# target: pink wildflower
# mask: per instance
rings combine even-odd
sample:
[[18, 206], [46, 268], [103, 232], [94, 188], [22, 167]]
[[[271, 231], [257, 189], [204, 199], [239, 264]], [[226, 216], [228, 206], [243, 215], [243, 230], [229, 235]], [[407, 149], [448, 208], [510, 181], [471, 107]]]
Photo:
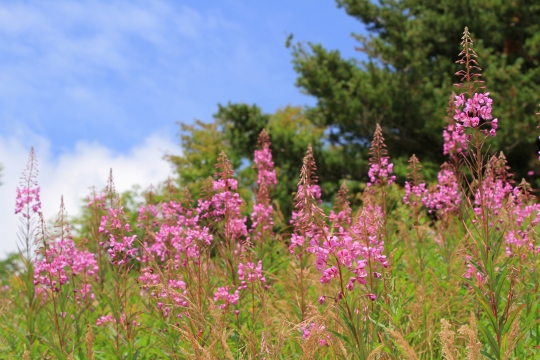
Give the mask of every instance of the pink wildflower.
[[508, 212], [511, 218], [512, 229], [509, 229], [505, 237], [506, 245], [506, 255], [512, 255], [521, 252], [523, 258], [527, 253], [538, 252], [539, 248], [535, 246], [535, 229], [540, 222], [540, 204], [530, 202], [531, 195], [527, 192], [529, 191], [526, 183], [522, 183], [519, 187], [514, 188], [508, 199]]
[[[465, 99], [465, 94], [461, 94], [455, 97], [455, 104], [456, 106], [454, 119], [458, 122], [456, 129], [457, 132], [461, 132], [461, 128], [480, 128], [484, 123], [491, 124], [491, 130], [482, 130], [485, 136], [496, 136], [496, 130], [498, 127], [498, 119], [493, 119], [492, 113], [492, 100], [489, 96], [489, 92], [483, 93], [475, 93], [472, 98]], [[463, 135], [458, 135], [461, 139]]]
[[163, 261], [169, 259], [173, 259], [177, 264], [181, 264], [188, 259], [199, 261], [202, 247], [209, 246], [213, 239], [207, 227], [201, 227], [199, 224], [200, 217], [195, 211], [183, 208], [181, 204], [171, 201], [163, 203], [157, 208], [149, 208], [155, 220], [157, 225], [161, 224], [155, 231], [155, 236], [154, 241], [151, 245], [145, 244], [147, 251]]
[[35, 259], [34, 264], [34, 285], [40, 285], [44, 288], [49, 288], [54, 292], [60, 292], [61, 287], [71, 279], [80, 278], [77, 282], [79, 288], [74, 289], [75, 294], [75, 298], [77, 302], [88, 299], [93, 299], [94, 295], [91, 292], [91, 286], [90, 281], [97, 280], [98, 274], [98, 268], [95, 255], [87, 251], [83, 251], [76, 249], [71, 233], [69, 225], [64, 222], [65, 208], [62, 200], [57, 227], [59, 230], [59, 234], [58, 238], [48, 239], [46, 234], [42, 235], [44, 255], [42, 259]]
[[423, 182], [417, 185], [414, 185], [410, 182], [405, 182], [405, 195], [403, 198], [403, 202], [408, 205], [411, 204], [410, 200], [412, 197], [412, 205], [417, 205], [418, 201], [424, 198], [427, 193], [426, 184]]
[[453, 171], [448, 168], [448, 166], [443, 165], [441, 170], [438, 175], [438, 183], [434, 191], [427, 192], [423, 197], [422, 201], [429, 210], [429, 212], [439, 212], [443, 214], [457, 211], [461, 200], [461, 194], [459, 189], [459, 185]]
[[382, 133], [382, 129], [379, 124], [377, 124], [370, 150], [370, 161], [369, 159], [370, 167], [368, 173], [369, 182], [367, 184], [368, 188], [374, 185], [390, 185], [395, 181], [396, 177], [392, 175], [393, 171], [393, 164], [389, 162], [389, 158], [387, 154], [386, 146], [384, 142], [384, 138]]
[[[495, 137], [498, 126], [498, 119], [493, 119], [492, 112], [492, 100], [489, 96], [490, 92], [481, 93], [477, 93], [474, 85], [483, 82], [477, 79], [481, 76], [480, 69], [475, 59], [477, 56], [472, 46], [473, 44], [468, 28], [465, 28], [464, 34], [462, 38], [463, 40], [461, 44], [463, 48], [459, 55], [463, 57], [456, 62], [463, 65], [466, 68], [459, 71], [455, 74], [461, 77], [461, 83], [455, 86], [462, 87], [466, 86], [468, 91], [456, 96], [454, 103], [455, 107], [454, 120], [456, 120], [456, 129], [458, 132], [462, 128], [472, 128], [479, 129], [486, 136]], [[491, 129], [481, 128], [487, 125]]]
[[229, 289], [226, 285], [225, 287], [219, 287], [214, 296], [214, 301], [223, 301], [224, 303], [220, 305], [220, 309], [224, 310], [231, 304], [235, 305], [238, 303], [239, 297], [239, 290], [237, 289], [234, 293], [230, 294]]
[[113, 317], [112, 315], [105, 315], [107, 316], [102, 316], [96, 320], [96, 326], [102, 326], [108, 323], [116, 323], [116, 321]]
[[234, 172], [228, 159], [223, 151], [219, 158], [217, 167], [223, 171], [217, 173], [220, 178], [213, 182], [213, 190], [215, 193], [210, 200], [199, 199], [197, 211], [201, 219], [208, 218], [213, 218], [215, 222], [225, 221], [224, 228], [224, 232], [225, 238], [229, 241], [234, 240], [238, 241], [241, 237], [248, 238], [248, 231], [246, 225], [247, 218], [241, 215], [241, 206], [244, 202], [236, 191], [238, 183], [232, 176]]
[[131, 232], [130, 225], [124, 213], [123, 206], [119, 206], [120, 199], [116, 197], [114, 207], [111, 207], [107, 210], [108, 214], [102, 216], [99, 228], [99, 232], [104, 234], [109, 240], [99, 244], [106, 247], [112, 262], [117, 265], [121, 265], [127, 262], [129, 258], [133, 257], [137, 254], [138, 250], [134, 245], [136, 235], [125, 235]]
[[22, 213], [22, 217], [29, 219], [33, 213], [37, 213], [41, 210], [40, 190], [36, 178], [38, 173], [37, 166], [37, 162], [34, 150], [32, 146], [26, 167], [21, 177], [20, 186], [16, 188], [17, 196], [16, 195], [15, 214]]
[[303, 333], [302, 336], [305, 340], [309, 338], [313, 335], [318, 334], [316, 335], [321, 338], [318, 339], [319, 346], [324, 346], [328, 347], [331, 339], [330, 335], [327, 333], [324, 325], [320, 325], [316, 323], [312, 323], [308, 325], [305, 325], [302, 329]]
[[254, 161], [256, 165], [258, 174], [257, 175], [257, 184], [260, 186], [273, 186], [277, 185], [277, 180], [276, 173], [274, 169], [274, 164], [272, 160], [272, 154], [270, 149], [270, 145], [269, 138], [264, 129], [259, 136], [260, 149], [255, 150], [254, 155]]
[[469, 136], [465, 132], [462, 126], [457, 125], [452, 123], [447, 125], [443, 131], [443, 137], [444, 141], [443, 150], [444, 155], [457, 156], [455, 155], [459, 154], [466, 152], [468, 145]]
[[238, 266], [238, 277], [240, 281], [246, 280], [249, 282], [254, 282], [258, 280], [262, 283], [266, 283], [266, 279], [262, 273], [262, 261], [259, 261], [257, 265], [249, 261], [245, 264], [241, 263]]

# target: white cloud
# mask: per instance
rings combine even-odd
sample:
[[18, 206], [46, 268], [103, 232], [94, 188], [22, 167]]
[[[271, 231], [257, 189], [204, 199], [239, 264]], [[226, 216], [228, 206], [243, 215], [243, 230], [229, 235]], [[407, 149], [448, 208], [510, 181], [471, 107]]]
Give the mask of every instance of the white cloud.
[[3, 56], [9, 55], [24, 59], [26, 64], [32, 59], [33, 64], [64, 74], [69, 70], [70, 74], [87, 72], [91, 74], [97, 70], [108, 69], [131, 77], [133, 71], [140, 71], [140, 65], [132, 58], [142, 54], [137, 44], [153, 47], [142, 51], [161, 55], [184, 54], [193, 51], [193, 44], [206, 47], [217, 41], [222, 43], [223, 39], [216, 38], [215, 32], [238, 28], [220, 14], [210, 11], [204, 14], [192, 8], [161, 0], [151, 1], [80, 1], [76, 2], [60, 0], [43, 3], [30, 3], [8, 2], [0, 4], [0, 41], [3, 45]]
[[[227, 20], [220, 10], [209, 7], [197, 9], [178, 2], [165, 0], [147, 1], [142, 0], [88, 1], [51, 0], [45, 3], [12, 1], [0, 2], [0, 118], [14, 116], [51, 140], [55, 138], [54, 130], [76, 131], [85, 127], [91, 138], [104, 139], [95, 135], [102, 126], [110, 126], [109, 136], [122, 136], [121, 130], [139, 116], [132, 129], [138, 136], [148, 130], [149, 113], [155, 118], [155, 125], [165, 128], [180, 118], [187, 120], [204, 115], [193, 109], [208, 98], [208, 89], [204, 89], [199, 99], [193, 100], [193, 83], [217, 79], [210, 70], [239, 60], [223, 55], [243, 33], [239, 27]], [[1, 121], [0, 131], [12, 132], [11, 122]]]
[[0, 190], [0, 258], [6, 253], [17, 250], [16, 241], [19, 221], [18, 216], [14, 214], [15, 190], [27, 162], [30, 148], [29, 144], [34, 144], [37, 156], [39, 173], [38, 180], [41, 187], [41, 195], [45, 219], [54, 218], [58, 211], [61, 195], [63, 195], [66, 208], [69, 215], [77, 215], [83, 198], [89, 193], [89, 189], [93, 186], [99, 189], [105, 187], [111, 167], [113, 171], [115, 186], [118, 191], [130, 190], [135, 184], [145, 188], [151, 185], [156, 185], [172, 174], [170, 165], [162, 158], [165, 153], [180, 153], [180, 148], [172, 139], [160, 134], [154, 134], [147, 137], [142, 144], [135, 146], [125, 153], [115, 153], [101, 144], [81, 141], [70, 151], [53, 158], [50, 149], [50, 143], [42, 137], [27, 132], [24, 137], [0, 137], [0, 162], [3, 166]]

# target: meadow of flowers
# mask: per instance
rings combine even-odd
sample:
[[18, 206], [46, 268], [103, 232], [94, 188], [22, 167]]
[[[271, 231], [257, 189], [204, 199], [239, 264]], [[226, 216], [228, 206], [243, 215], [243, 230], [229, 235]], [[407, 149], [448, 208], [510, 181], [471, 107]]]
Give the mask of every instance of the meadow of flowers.
[[447, 158], [434, 185], [423, 182], [421, 163], [413, 154], [409, 162], [410, 176], [404, 187], [394, 184], [393, 166], [386, 150], [381, 127], [377, 124], [371, 144], [369, 180], [362, 195], [350, 197], [345, 181], [334, 204], [322, 203], [315, 158], [308, 147], [294, 197], [295, 209], [289, 224], [271, 199], [277, 181], [268, 134], [263, 131], [253, 157], [258, 177], [252, 187], [253, 205], [249, 210], [239, 194], [238, 183], [225, 152], [220, 155], [215, 176], [206, 181], [197, 200], [170, 183], [145, 193], [135, 212], [115, 190], [112, 172], [106, 190], [89, 194], [85, 216], [71, 228], [62, 201], [54, 227], [46, 225], [41, 209], [36, 157], [33, 150], [16, 195], [16, 212], [21, 217], [19, 262], [0, 292], [0, 357], [8, 359], [424, 359], [540, 359], [540, 307], [538, 270], [540, 206], [526, 181], [515, 181], [503, 154], [489, 155], [489, 139], [496, 136], [498, 121], [491, 116], [493, 102], [483, 86], [468, 29], [464, 30], [459, 89], [450, 99], [444, 134], [444, 153]]

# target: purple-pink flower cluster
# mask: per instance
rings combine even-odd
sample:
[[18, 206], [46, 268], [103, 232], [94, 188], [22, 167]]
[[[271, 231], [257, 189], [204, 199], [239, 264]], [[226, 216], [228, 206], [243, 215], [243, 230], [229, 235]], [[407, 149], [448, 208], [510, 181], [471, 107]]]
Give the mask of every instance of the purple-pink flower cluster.
[[258, 186], [251, 216], [252, 222], [252, 226], [250, 230], [254, 242], [262, 242], [265, 234], [270, 235], [274, 225], [273, 216], [273, 207], [271, 204], [269, 189], [277, 185], [277, 178], [272, 159], [272, 154], [270, 149], [270, 145], [267, 133], [263, 130], [258, 138], [262, 148], [254, 151], [254, 160], [257, 170], [257, 182]]
[[29, 187], [31, 188], [23, 187], [21, 190], [18, 186], [16, 189], [17, 194], [16, 198], [15, 215], [22, 212], [22, 216], [26, 218], [30, 218], [31, 214], [27, 211], [28, 212], [23, 212], [25, 206], [27, 205], [34, 213], [38, 213], [41, 208], [40, 191], [40, 187], [36, 186], [37, 187]]
[[426, 197], [427, 193], [426, 185], [424, 182], [420, 182], [418, 185], [414, 185], [410, 182], [405, 182], [404, 191], [405, 189], [405, 194], [402, 200], [405, 204], [410, 205], [416, 206], [422, 199]]
[[474, 199], [475, 206], [474, 209], [475, 214], [481, 219], [482, 217], [482, 205], [495, 215], [499, 215], [500, 210], [504, 207], [504, 202], [513, 191], [514, 190], [511, 184], [501, 179], [497, 179], [492, 175], [488, 175], [483, 180], [481, 186], [476, 191]]
[[[485, 278], [481, 273], [474, 265], [472, 262], [472, 257], [470, 256], [465, 256], [465, 260], [466, 266], [467, 269], [465, 275], [464, 273], [464, 278], [469, 280], [473, 278], [473, 274], [477, 284], [481, 284], [485, 282]], [[470, 286], [468, 288], [472, 289]]]
[[532, 204], [527, 201], [525, 191], [519, 187], [515, 187], [509, 196], [508, 203], [508, 212], [513, 226], [508, 230], [505, 237], [506, 245], [506, 254], [510, 256], [520, 250], [525, 250], [525, 252], [540, 252], [540, 246], [535, 244], [536, 236], [535, 228], [540, 222], [540, 204], [536, 203]]
[[149, 212], [154, 218], [155, 225], [161, 224], [156, 231], [154, 240], [152, 244], [145, 243], [145, 248], [162, 261], [169, 259], [173, 259], [177, 264], [184, 265], [188, 259], [193, 259], [197, 262], [201, 255], [201, 246], [207, 246], [211, 244], [213, 237], [210, 233], [208, 227], [199, 225], [199, 216], [195, 210], [187, 209], [183, 208], [181, 204], [173, 201], [163, 203], [158, 207], [152, 206], [140, 207], [139, 220], [143, 222]]
[[238, 278], [241, 282], [239, 289], [241, 290], [247, 288], [247, 283], [250, 282], [252, 283], [258, 280], [267, 289], [266, 280], [262, 272], [262, 262], [260, 259], [257, 265], [249, 261], [245, 263], [239, 263], [238, 268]]
[[453, 171], [447, 168], [443, 168], [438, 174], [438, 183], [434, 191], [426, 193], [422, 200], [424, 204], [429, 210], [429, 212], [439, 212], [443, 214], [454, 212], [458, 210], [461, 200], [461, 195], [456, 177]]
[[96, 193], [95, 190], [91, 197], [89, 194], [86, 198], [87, 203], [87, 207], [92, 208], [99, 208], [104, 209], [105, 207], [105, 196], [107, 196], [103, 193]]
[[[96, 322], [96, 326], [103, 326], [109, 323], [115, 324], [119, 322], [111, 315], [105, 315], [107, 316], [102, 316], [97, 319]], [[120, 319], [119, 323], [123, 326], [126, 331], [129, 324], [127, 320], [126, 316], [123, 312], [120, 317]], [[141, 324], [137, 322], [138, 316], [136, 316], [134, 320], [131, 321], [131, 325], [135, 327], [136, 326], [140, 326]]]
[[319, 345], [329, 347], [329, 343], [331, 339], [330, 335], [326, 333], [325, 327], [326, 326], [315, 323], [311, 323], [302, 327], [302, 335], [303, 339], [309, 339], [312, 334], [316, 333], [325, 334], [325, 337], [318, 340]]
[[[304, 189], [303, 185], [299, 185], [297, 195], [298, 200], [297, 207], [297, 211], [292, 211], [292, 218], [289, 223], [294, 226], [294, 231], [291, 235], [291, 243], [288, 250], [293, 253], [295, 248], [304, 246], [306, 242], [306, 238], [316, 241], [320, 238], [321, 234], [318, 227], [309, 220], [308, 210], [303, 208], [305, 201], [306, 192]], [[313, 198], [316, 202], [321, 203], [321, 197], [322, 193], [319, 185], [314, 184], [309, 186], [308, 192], [308, 196]]]
[[183, 280], [175, 279], [169, 279], [167, 283], [168, 285], [168, 290], [162, 287], [158, 287], [162, 282], [160, 275], [155, 273], [152, 267], [148, 267], [143, 269], [142, 270], [139, 279], [142, 285], [141, 288], [143, 293], [147, 293], [151, 290], [151, 294], [157, 298], [157, 308], [160, 309], [165, 317], [169, 316], [172, 309], [170, 305], [165, 305], [165, 303], [170, 303], [180, 307], [188, 307], [187, 296], [187, 285]]
[[274, 226], [274, 222], [272, 217], [273, 209], [272, 205], [268, 205], [260, 204], [255, 203], [253, 207], [253, 211], [251, 215], [253, 223], [250, 232], [255, 239], [262, 239], [263, 233], [270, 232]]
[[340, 271], [347, 270], [351, 275], [348, 280], [346, 287], [349, 291], [353, 290], [356, 283], [364, 286], [369, 275], [379, 279], [382, 275], [373, 268], [378, 264], [384, 268], [388, 267], [388, 262], [384, 252], [384, 243], [382, 233], [382, 212], [379, 206], [368, 203], [348, 231], [342, 228], [331, 234], [327, 227], [323, 231], [323, 235], [315, 238], [311, 238], [308, 250], [316, 255], [316, 267], [322, 274], [320, 283], [328, 283], [335, 279], [340, 278]]
[[246, 217], [241, 215], [241, 206], [243, 202], [238, 193], [233, 190], [237, 190], [238, 182], [232, 178], [223, 179], [223, 178], [213, 182], [213, 189], [215, 192], [210, 201], [199, 199], [198, 206], [198, 213], [201, 218], [212, 218], [217, 223], [225, 218], [225, 237], [228, 239], [240, 239], [240, 237], [247, 237], [248, 233], [246, 225]]
[[40, 189], [36, 179], [38, 171], [37, 168], [37, 163], [34, 149], [32, 148], [30, 152], [28, 161], [25, 170], [24, 170], [20, 180], [20, 187], [16, 187], [16, 194], [15, 214], [21, 213], [24, 218], [30, 219], [32, 213], [37, 213], [41, 210]]
[[475, 93], [473, 97], [465, 99], [465, 94], [461, 94], [455, 97], [455, 103], [456, 107], [454, 119], [458, 122], [456, 129], [459, 132], [461, 127], [468, 128], [478, 128], [485, 124], [491, 124], [491, 130], [482, 129], [483, 134], [495, 137], [498, 126], [498, 119], [493, 119], [492, 113], [492, 100], [489, 96], [489, 92], [485, 93]]
[[471, 136], [466, 134], [463, 127], [455, 124], [448, 124], [443, 131], [443, 140], [444, 138], [443, 151], [444, 155], [448, 155], [453, 156], [464, 153], [468, 150], [468, 141]]
[[102, 316], [97, 319], [96, 322], [96, 326], [102, 326], [107, 324], [108, 323], [116, 323], [116, 321], [113, 317], [112, 315], [105, 315], [107, 316]]
[[34, 266], [34, 284], [49, 288], [54, 292], [59, 292], [62, 286], [71, 280], [80, 279], [75, 286], [78, 286], [74, 290], [75, 298], [77, 302], [88, 299], [93, 299], [94, 295], [91, 291], [91, 285], [90, 281], [97, 281], [98, 277], [98, 268], [95, 255], [87, 251], [83, 251], [76, 249], [74, 242], [71, 238], [50, 241], [45, 249], [44, 257], [40, 260], [36, 260]]
[[214, 301], [224, 301], [220, 306], [221, 309], [225, 310], [230, 304], [237, 305], [240, 298], [240, 291], [248, 289], [248, 283], [254, 284], [258, 282], [262, 285], [263, 289], [267, 290], [268, 286], [266, 283], [266, 279], [263, 273], [262, 261], [260, 261], [256, 264], [248, 260], [246, 263], [239, 262], [237, 273], [240, 284], [233, 293], [229, 293], [229, 286], [219, 287], [214, 296]]
[[271, 151], [268, 146], [261, 149], [254, 151], [254, 161], [256, 165], [258, 171], [257, 180], [257, 184], [260, 186], [264, 184], [265, 186], [277, 185], [277, 178], [276, 173], [274, 169], [274, 164], [272, 160], [272, 155]]
[[389, 162], [389, 157], [385, 156], [380, 158], [379, 162], [373, 162], [370, 167], [368, 172], [368, 176], [370, 180], [367, 184], [368, 187], [375, 185], [391, 185], [395, 180], [397, 176], [391, 175], [393, 172], [393, 164]]
[[130, 225], [125, 219], [125, 215], [123, 209], [123, 205], [117, 208], [111, 207], [108, 210], [108, 214], [102, 216], [99, 228], [99, 232], [104, 234], [109, 239], [99, 244], [105, 246], [113, 263], [119, 265], [125, 264], [129, 258], [137, 254], [137, 249], [134, 245], [136, 235], [124, 235], [131, 232]]
[[368, 171], [369, 182], [367, 184], [368, 188], [374, 185], [390, 185], [395, 181], [396, 177], [392, 175], [393, 171], [393, 164], [389, 162], [389, 158], [388, 156], [381, 126], [377, 123], [369, 153], [371, 154], [369, 161], [370, 167]]
[[214, 296], [214, 301], [223, 301], [223, 303], [219, 307], [223, 310], [227, 309], [230, 304], [234, 305], [238, 304], [239, 296], [239, 289], [236, 289], [234, 293], [229, 293], [229, 288], [230, 287], [227, 286], [223, 287], [219, 287]]

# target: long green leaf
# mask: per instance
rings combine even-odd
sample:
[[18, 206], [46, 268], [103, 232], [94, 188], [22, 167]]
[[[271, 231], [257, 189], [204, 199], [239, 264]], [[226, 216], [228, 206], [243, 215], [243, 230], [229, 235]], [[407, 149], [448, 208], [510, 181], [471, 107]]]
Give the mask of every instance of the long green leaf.
[[514, 321], [518, 321], [520, 320], [515, 318], [518, 316], [525, 305], [526, 304], [523, 304], [521, 305], [509, 313], [508, 320], [504, 326], [503, 329], [502, 335], [508, 332], [510, 329]]
[[497, 342], [489, 331], [484, 325], [479, 322], [478, 322], [477, 326], [481, 331], [484, 335], [488, 341], [488, 344], [492, 350], [495, 355], [496, 360], [500, 360], [500, 350]]
[[348, 344], [352, 346], [353, 346], [353, 344], [350, 340], [349, 338], [338, 332], [330, 329], [326, 330], [344, 341]]
[[492, 312], [490, 305], [482, 299], [477, 299], [479, 303], [482, 307], [487, 315], [494, 329], [497, 330], [498, 328], [498, 324], [496, 319]]

